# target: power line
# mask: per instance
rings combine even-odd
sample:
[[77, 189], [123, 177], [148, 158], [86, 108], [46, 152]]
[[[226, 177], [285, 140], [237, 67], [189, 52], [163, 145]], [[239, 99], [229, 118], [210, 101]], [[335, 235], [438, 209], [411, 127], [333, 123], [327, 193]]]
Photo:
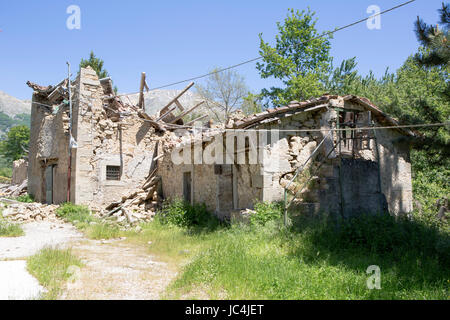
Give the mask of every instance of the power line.
[[[337, 28], [333, 31], [329, 31], [322, 34], [307, 41], [303, 42], [303, 46], [304, 45], [312, 41], [316, 40], [325, 36], [331, 35], [337, 32], [351, 27], [374, 18], [395, 10], [416, 1], [417, 0], [411, 0], [388, 9], [381, 12], [365, 18], [359, 20], [344, 26]], [[150, 89], [149, 91], [153, 91], [161, 89], [183, 83], [196, 80], [203, 78], [225, 71], [250, 63], [251, 63], [264, 58], [260, 56], [231, 66], [208, 73], [202, 75], [179, 81], [168, 84]], [[140, 93], [141, 92], [136, 92], [132, 93], [118, 95], [122, 96]]]
[[[176, 129], [176, 126], [178, 126], [182, 129], [195, 129], [209, 131], [228, 132], [226, 131], [235, 132], [264, 131], [271, 132], [269, 131], [288, 132], [314, 132], [331, 131], [335, 132], [346, 131], [369, 130], [401, 129], [412, 128], [420, 128], [439, 127], [450, 126], [450, 122], [445, 122], [441, 123], [421, 124], [398, 125], [392, 126], [369, 126], [365, 127], [345, 128], [319, 128], [297, 129], [236, 129], [214, 128], [208, 128], [192, 126], [184, 125], [177, 125], [169, 124], [174, 127], [169, 129]], [[138, 119], [147, 122], [154, 122], [154, 120], [148, 120], [140, 118]]]

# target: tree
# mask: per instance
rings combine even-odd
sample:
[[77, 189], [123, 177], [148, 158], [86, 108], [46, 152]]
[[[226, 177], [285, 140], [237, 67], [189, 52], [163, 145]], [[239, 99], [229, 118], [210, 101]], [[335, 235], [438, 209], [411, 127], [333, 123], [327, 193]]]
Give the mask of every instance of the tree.
[[327, 80], [326, 87], [328, 92], [333, 94], [344, 95], [348, 94], [357, 90], [355, 87], [361, 79], [358, 75], [356, 68], [357, 64], [355, 56], [353, 58], [342, 61], [341, 65], [332, 72]]
[[286, 87], [282, 88], [273, 87], [268, 90], [263, 88], [261, 95], [264, 100], [264, 105], [268, 106], [269, 102], [275, 105], [285, 105], [294, 100], [304, 100], [323, 93], [325, 81], [329, 72], [331, 62], [330, 53], [330, 42], [331, 36], [320, 37], [316, 27], [317, 20], [314, 20], [315, 13], [309, 9], [306, 11], [295, 11], [289, 8], [289, 13], [283, 24], [277, 23], [279, 33], [276, 37], [276, 43], [274, 47], [265, 42], [260, 33], [260, 50], [259, 52], [263, 59], [263, 63], [257, 63], [257, 67], [262, 78], [266, 78], [273, 77], [281, 81]]
[[417, 54], [416, 58], [419, 63], [425, 66], [434, 66], [449, 67], [450, 57], [449, 26], [450, 28], [450, 9], [449, 4], [442, 3], [442, 8], [438, 10], [440, 16], [441, 30], [438, 25], [434, 26], [428, 25], [418, 16], [415, 25], [415, 30], [417, 38], [422, 45], [429, 50], [421, 54]]
[[26, 155], [26, 151], [24, 149], [28, 148], [29, 141], [30, 137], [30, 130], [27, 126], [21, 125], [23, 126], [17, 126], [10, 129], [5, 140], [0, 142], [0, 152], [3, 157], [10, 161], [18, 160], [19, 159]]
[[228, 70], [220, 72], [216, 72], [220, 69], [216, 68], [211, 71], [212, 74], [205, 80], [205, 85], [196, 85], [197, 93], [204, 98], [206, 107], [211, 114], [220, 122], [227, 123], [232, 113], [241, 108], [244, 101], [244, 97], [248, 96], [249, 91], [242, 76], [234, 70]]
[[[95, 71], [96, 71], [98, 78], [101, 79], [106, 78], [110, 76], [108, 72], [104, 67], [104, 61], [101, 59], [96, 57], [93, 51], [92, 52], [91, 50], [89, 59], [86, 60], [82, 58], [80, 64], [80, 68], [85, 68], [89, 66]], [[115, 85], [114, 90], [117, 94], [118, 89]]]
[[243, 98], [243, 101], [241, 109], [242, 111], [245, 115], [249, 115], [261, 112], [263, 110], [261, 102], [261, 98], [260, 95], [256, 95], [249, 92], [247, 96]]

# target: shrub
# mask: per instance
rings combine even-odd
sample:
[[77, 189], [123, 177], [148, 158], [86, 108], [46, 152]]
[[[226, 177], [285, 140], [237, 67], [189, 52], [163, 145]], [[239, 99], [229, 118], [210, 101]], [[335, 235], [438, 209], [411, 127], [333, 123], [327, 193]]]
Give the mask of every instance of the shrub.
[[56, 211], [57, 216], [66, 219], [71, 222], [73, 223], [77, 221], [81, 223], [88, 223], [94, 221], [94, 219], [88, 207], [86, 206], [75, 205], [71, 203], [64, 203], [63, 205], [59, 207]]
[[253, 225], [259, 225], [263, 226], [270, 221], [277, 221], [281, 219], [283, 215], [283, 203], [279, 202], [259, 202], [255, 204], [255, 212], [251, 214], [250, 218], [250, 223]]
[[10, 180], [12, 176], [12, 168], [8, 167], [1, 167], [0, 170], [0, 176], [5, 179], [9, 179]]
[[163, 207], [159, 215], [161, 222], [188, 228], [196, 227], [214, 229], [220, 224], [219, 219], [209, 212], [204, 204], [197, 204], [191, 205], [191, 204], [179, 199], [174, 199], [176, 200], [164, 203]]
[[34, 199], [32, 195], [26, 194], [21, 196], [20, 196], [16, 198], [17, 201], [27, 203], [33, 203], [34, 201]]

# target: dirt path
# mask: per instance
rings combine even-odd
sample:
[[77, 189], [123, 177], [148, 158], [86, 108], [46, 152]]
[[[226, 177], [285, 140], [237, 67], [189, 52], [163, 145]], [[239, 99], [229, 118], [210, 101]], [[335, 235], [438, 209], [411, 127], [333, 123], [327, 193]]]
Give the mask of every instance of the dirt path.
[[124, 241], [114, 240], [105, 242], [89, 240], [73, 246], [72, 252], [84, 261], [85, 266], [74, 274], [74, 280], [69, 282], [60, 299], [81, 300], [108, 300], [113, 299], [126, 300], [130, 299], [143, 300], [150, 300], [159, 299], [167, 286], [176, 275], [165, 263], [156, 261], [143, 247], [128, 244]]
[[[45, 247], [72, 247], [72, 253], [77, 256], [83, 261], [85, 266], [80, 269], [73, 270], [72, 281], [69, 281], [60, 298], [77, 300], [130, 299], [146, 300], [151, 299], [159, 299], [167, 286], [177, 274], [166, 264], [155, 260], [144, 247], [128, 243], [122, 240], [95, 241], [87, 239], [71, 225], [57, 221], [58, 222], [35, 222], [22, 225], [26, 234], [22, 237], [12, 238], [0, 238], [0, 268], [11, 268], [10, 264], [19, 263], [25, 267], [26, 257], [33, 255]], [[7, 299], [31, 299], [36, 298], [43, 288], [28, 273], [25, 268], [14, 268], [17, 274], [14, 281], [9, 281], [6, 287], [5, 280], [0, 277], [0, 298]], [[10, 279], [12, 274], [8, 272]]]
[[16, 237], [10, 238], [0, 237], [0, 260], [25, 258], [34, 254], [44, 247], [64, 247], [75, 241], [82, 239], [83, 235], [73, 226], [59, 221], [47, 222], [49, 221], [28, 223], [22, 225], [25, 235], [21, 237]]
[[75, 229], [72, 225], [64, 223], [60, 221], [33, 222], [21, 225], [26, 235], [20, 237], [10, 238], [0, 237], [0, 299], [23, 300], [36, 299], [46, 291], [33, 276], [29, 274], [26, 268], [26, 258], [36, 253], [41, 249], [45, 247], [64, 247], [71, 246], [72, 242], [83, 238], [82, 234]]

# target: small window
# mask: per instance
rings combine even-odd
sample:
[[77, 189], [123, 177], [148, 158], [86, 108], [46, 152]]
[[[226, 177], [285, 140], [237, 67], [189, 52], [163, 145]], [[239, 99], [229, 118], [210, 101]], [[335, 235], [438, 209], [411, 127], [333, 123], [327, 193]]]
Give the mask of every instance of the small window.
[[214, 166], [214, 174], [217, 175], [221, 175], [222, 173], [222, 165], [218, 164], [220, 165], [217, 164], [215, 165]]
[[106, 166], [106, 180], [112, 180], [119, 181], [120, 179], [120, 166]]

